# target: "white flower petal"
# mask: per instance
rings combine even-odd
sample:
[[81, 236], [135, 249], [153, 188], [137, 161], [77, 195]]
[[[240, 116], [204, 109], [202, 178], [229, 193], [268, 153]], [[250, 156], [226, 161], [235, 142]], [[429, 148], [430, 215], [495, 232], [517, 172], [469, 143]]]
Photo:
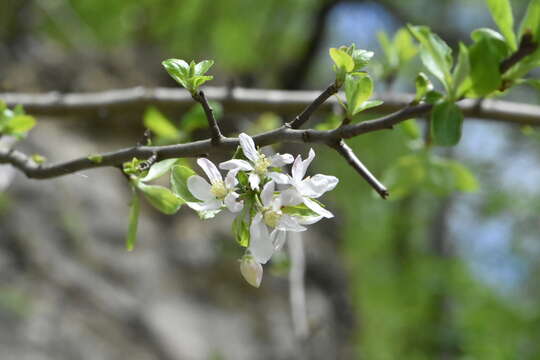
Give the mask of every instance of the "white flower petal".
[[261, 197], [261, 201], [264, 207], [268, 207], [271, 204], [275, 189], [275, 185], [274, 181], [270, 181], [264, 186], [260, 196]]
[[214, 200], [215, 196], [210, 192], [211, 186], [205, 179], [198, 175], [194, 175], [189, 177], [187, 181], [187, 185], [188, 189], [192, 194], [196, 198], [203, 201], [207, 201]]
[[320, 216], [294, 216], [294, 217], [299, 224], [304, 225], [310, 225], [315, 223], [321, 220], [324, 217], [319, 215]]
[[303, 200], [305, 205], [313, 211], [318, 214], [326, 218], [331, 218], [335, 216], [329, 211], [320, 206], [319, 204], [312, 200], [304, 196]]
[[284, 206], [294, 206], [302, 203], [303, 199], [301, 195], [296, 189], [292, 188], [285, 190], [280, 193], [281, 204]]
[[249, 171], [253, 170], [253, 169], [252, 165], [248, 162], [244, 160], [238, 159], [234, 159], [220, 163], [219, 167], [222, 169], [226, 170], [230, 170], [237, 169], [245, 171]]
[[305, 173], [305, 171], [303, 168], [303, 164], [301, 155], [298, 155], [294, 161], [291, 171], [293, 181], [297, 182], [301, 181]]
[[237, 168], [237, 169], [230, 170], [227, 174], [225, 178], [225, 185], [227, 189], [234, 189], [234, 188], [238, 183], [238, 181], [236, 177], [237, 174], [240, 169]]
[[222, 202], [216, 199], [212, 200], [203, 202], [186, 202], [187, 205], [194, 210], [198, 212], [216, 210], [220, 208], [223, 204]]
[[246, 157], [253, 162], [255, 162], [259, 159], [260, 155], [258, 151], [256, 149], [255, 144], [252, 138], [248, 135], [244, 133], [240, 133], [239, 136], [240, 145]]
[[294, 161], [294, 157], [290, 154], [280, 154], [278, 153], [270, 157], [271, 165], [272, 166], [276, 167], [280, 167], [286, 165], [286, 164], [290, 164]]
[[274, 229], [270, 235], [271, 240], [275, 251], [280, 251], [283, 246], [286, 240], [286, 231], [283, 231], [278, 229]]
[[231, 192], [225, 197], [224, 202], [228, 209], [232, 212], [238, 212], [242, 210], [243, 206], [243, 201], [237, 201], [237, 200], [239, 196], [236, 192]]
[[273, 180], [278, 184], [288, 184], [290, 183], [290, 179], [288, 175], [282, 173], [276, 172], [269, 172], [268, 171], [267, 176]]
[[254, 173], [250, 173], [248, 178], [250, 185], [250, 187], [254, 190], [259, 190], [260, 179], [258, 175]]
[[285, 214], [283, 215], [282, 215], [278, 224], [276, 228], [280, 230], [288, 231], [299, 232], [307, 230], [305, 227], [300, 225], [296, 219], [289, 215]]
[[205, 158], [198, 158], [197, 163], [203, 170], [212, 183], [223, 180], [222, 175], [214, 164], [214, 163], [209, 160]]
[[307, 159], [303, 161], [303, 170], [304, 172], [300, 178], [303, 178], [308, 168], [315, 156], [315, 153], [313, 149], [311, 147]]
[[300, 186], [301, 187], [300, 191], [301, 191], [303, 195], [312, 198], [317, 198], [323, 195], [325, 192], [333, 190], [335, 188], [339, 181], [336, 177], [326, 175], [318, 174], [314, 176], [303, 180]]
[[265, 224], [261, 220], [262, 216], [259, 212], [253, 219], [252, 223], [250, 227], [250, 242], [249, 249], [251, 253], [255, 259], [258, 263], [264, 264], [273, 256], [274, 247], [272, 243]]

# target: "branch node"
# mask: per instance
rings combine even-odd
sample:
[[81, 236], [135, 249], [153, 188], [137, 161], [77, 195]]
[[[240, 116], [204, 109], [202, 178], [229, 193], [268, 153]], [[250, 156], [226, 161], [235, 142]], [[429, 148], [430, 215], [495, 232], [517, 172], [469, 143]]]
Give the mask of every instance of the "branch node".
[[338, 92], [338, 89], [335, 83], [330, 84], [323, 93], [322, 93], [311, 103], [302, 111], [302, 113], [295, 117], [295, 119], [289, 123], [289, 127], [294, 128], [292, 129], [297, 129], [307, 122], [310, 118], [313, 113], [330, 97]]

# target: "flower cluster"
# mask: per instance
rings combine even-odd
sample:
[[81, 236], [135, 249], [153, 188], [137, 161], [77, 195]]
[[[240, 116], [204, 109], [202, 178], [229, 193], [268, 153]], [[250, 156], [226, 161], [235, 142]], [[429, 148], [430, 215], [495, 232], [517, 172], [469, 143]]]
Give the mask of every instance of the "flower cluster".
[[[209, 181], [198, 175], [192, 175], [187, 180], [187, 188], [197, 201], [186, 202], [188, 206], [197, 211], [204, 218], [212, 217], [224, 208], [238, 215], [232, 224], [237, 241], [247, 249], [241, 261], [240, 270], [245, 279], [253, 286], [259, 287], [263, 273], [262, 264], [267, 263], [275, 252], [281, 249], [286, 240], [287, 232], [300, 232], [306, 230], [306, 226], [325, 218], [330, 218], [334, 216], [316, 200], [326, 192], [334, 189], [338, 182], [336, 177], [319, 174], [306, 177], [306, 172], [315, 155], [313, 149], [309, 150], [309, 155], [305, 160], [299, 155], [295, 158], [289, 154], [278, 154], [267, 156], [259, 151], [251, 137], [243, 133], [239, 135], [241, 152], [233, 159], [219, 164], [219, 168], [228, 171], [224, 179], [215, 164], [205, 158], [201, 158], [196, 161], [207, 176]], [[292, 164], [291, 174], [284, 173], [282, 167]]]

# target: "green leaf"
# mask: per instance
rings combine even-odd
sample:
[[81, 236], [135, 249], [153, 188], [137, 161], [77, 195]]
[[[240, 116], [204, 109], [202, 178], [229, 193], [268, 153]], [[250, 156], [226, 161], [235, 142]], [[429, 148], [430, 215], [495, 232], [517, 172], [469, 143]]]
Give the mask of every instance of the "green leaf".
[[150, 168], [147, 175], [143, 178], [139, 181], [147, 182], [152, 181], [162, 176], [171, 169], [171, 167], [175, 165], [179, 159], [174, 158], [170, 159], [163, 160], [153, 164]]
[[214, 61], [212, 60], [204, 60], [195, 65], [195, 70], [194, 68], [195, 75], [204, 75], [210, 68], [214, 63]]
[[436, 104], [438, 102], [444, 97], [440, 92], [433, 90], [429, 90], [426, 94], [425, 99], [426, 103], [432, 104]]
[[354, 67], [352, 71], [359, 71], [366, 66], [374, 55], [375, 54], [371, 51], [360, 49], [353, 49], [351, 55], [353, 59], [354, 63]]
[[250, 235], [249, 226], [245, 220], [246, 213], [243, 209], [242, 213], [235, 218], [232, 224], [232, 231], [238, 244], [243, 247], [249, 247]]
[[186, 88], [188, 88], [187, 80], [191, 77], [190, 74], [190, 66], [184, 60], [176, 59], [168, 59], [164, 61], [163, 60], [162, 64], [171, 77], [175, 80], [181, 85]]
[[174, 140], [180, 138], [180, 133], [176, 127], [160, 112], [154, 107], [149, 107], [144, 114], [144, 118], [143, 122], [145, 127], [149, 129], [156, 135], [165, 139]]
[[16, 115], [11, 117], [4, 126], [3, 132], [10, 135], [20, 136], [18, 137], [23, 136], [37, 124], [35, 118], [29, 115], [19, 114], [14, 113]]
[[531, 0], [519, 28], [519, 39], [528, 31], [530, 31], [535, 41], [538, 41], [540, 32], [540, 0]]
[[422, 72], [421, 72], [417, 75], [415, 83], [416, 87], [416, 93], [415, 100], [416, 102], [420, 102], [426, 95], [429, 91], [433, 90], [433, 86], [431, 82], [427, 76]]
[[33, 154], [31, 157], [32, 161], [33, 161], [37, 164], [42, 164], [46, 161], [46, 157], [43, 156], [39, 154]]
[[292, 206], [288, 206], [281, 208], [282, 212], [287, 214], [294, 215], [302, 217], [315, 216], [319, 215], [310, 209], [304, 204], [298, 204], [300, 205]]
[[477, 29], [470, 35], [475, 42], [469, 49], [470, 73], [471, 88], [466, 95], [470, 97], [480, 97], [488, 95], [499, 89], [502, 84], [502, 77], [499, 69], [500, 63], [511, 53], [502, 35], [490, 29]]
[[469, 75], [470, 71], [470, 66], [468, 49], [464, 44], [460, 43], [459, 46], [459, 52], [457, 62], [452, 73], [453, 83], [451, 98], [452, 100], [456, 100], [468, 89], [463, 86]]
[[186, 202], [197, 202], [201, 201], [194, 197], [188, 189], [187, 184], [187, 179], [192, 176], [197, 174], [190, 168], [185, 166], [177, 165], [172, 168], [171, 173], [171, 187], [174, 193], [176, 194]]
[[87, 156], [88, 160], [92, 162], [92, 163], [99, 164], [102, 162], [103, 158], [101, 155], [97, 154], [92, 154]]
[[419, 126], [416, 120], [414, 119], [410, 119], [400, 123], [399, 126], [402, 130], [409, 138], [415, 140], [421, 137], [421, 131]]
[[426, 171], [423, 159], [417, 155], [406, 155], [397, 159], [395, 163], [386, 170], [383, 176], [383, 182], [387, 185], [391, 195], [390, 200], [398, 200], [410, 194], [421, 186], [425, 180], [426, 176]]
[[406, 28], [401, 28], [395, 33], [393, 40], [393, 45], [399, 59], [399, 63], [403, 64], [415, 57], [418, 52], [418, 47], [416, 46], [410, 33]]
[[461, 132], [463, 119], [463, 115], [460, 109], [454, 102], [449, 101], [445, 101], [435, 105], [431, 113], [431, 131], [435, 144], [443, 146], [452, 146], [457, 144], [461, 137]]
[[478, 190], [479, 186], [478, 181], [472, 172], [466, 167], [462, 164], [456, 161], [450, 161], [449, 165], [451, 170], [453, 173], [455, 181], [455, 189], [465, 192], [474, 192]]
[[130, 206], [129, 223], [128, 230], [126, 238], [126, 247], [127, 251], [132, 251], [135, 245], [137, 237], [137, 233], [138, 221], [140, 210], [140, 200], [139, 195], [135, 187], [132, 187], [132, 198]]
[[353, 116], [364, 109], [362, 107], [371, 96], [373, 91], [373, 82], [369, 75], [365, 73], [356, 73], [345, 76], [345, 93], [347, 101], [347, 111], [349, 116]]
[[148, 201], [158, 210], [166, 214], [171, 215], [177, 212], [185, 201], [175, 194], [169, 189], [162, 186], [154, 185], [147, 185], [139, 181], [137, 183], [137, 187], [145, 196]]
[[447, 91], [451, 88], [451, 83], [452, 79], [450, 74], [450, 70], [453, 62], [450, 47], [437, 35], [431, 32], [429, 28], [425, 26], [414, 26], [408, 25], [411, 32], [421, 44], [421, 49], [420, 53], [423, 64], [429, 71], [441, 81]]
[[513, 30], [514, 22], [511, 5], [509, 0], [487, 0], [487, 4], [493, 19], [499, 28], [501, 32], [504, 36], [507, 42], [511, 49], [515, 51], [517, 47], [515, 35]]
[[377, 32], [377, 38], [378, 40], [386, 60], [389, 66], [396, 69], [399, 65], [399, 58], [394, 46], [394, 45], [390, 40], [385, 32]]
[[330, 48], [329, 52], [330, 56], [338, 69], [343, 69], [346, 73], [350, 72], [354, 70], [355, 64], [353, 59], [351, 55], [347, 54], [347, 52], [341, 49], [334, 48]]

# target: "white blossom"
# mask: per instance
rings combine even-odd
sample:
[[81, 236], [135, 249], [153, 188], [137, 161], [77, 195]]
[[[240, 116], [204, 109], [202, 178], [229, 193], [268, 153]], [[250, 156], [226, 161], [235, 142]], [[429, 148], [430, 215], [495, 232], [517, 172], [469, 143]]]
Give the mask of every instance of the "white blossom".
[[198, 158], [197, 163], [203, 170], [211, 182], [209, 183], [202, 177], [198, 175], [194, 175], [188, 178], [187, 183], [188, 190], [192, 193], [195, 198], [201, 200], [201, 202], [187, 202], [188, 206], [197, 211], [208, 211], [217, 210], [225, 206], [232, 212], [238, 212], [242, 210], [243, 206], [243, 202], [238, 200], [239, 195], [234, 191], [238, 181], [236, 177], [238, 170], [233, 170], [229, 171], [224, 180], [221, 174], [215, 165], [209, 160], [205, 158]]
[[288, 176], [288, 180], [286, 183], [290, 184], [297, 193], [298, 195], [296, 205], [303, 203], [310, 209], [321, 216], [328, 218], [332, 218], [333, 214], [329, 211], [323, 208], [318, 202], [313, 200], [322, 196], [325, 192], [333, 190], [339, 181], [336, 177], [320, 174], [304, 178], [308, 168], [315, 156], [315, 151], [311, 148], [307, 159], [303, 160], [302, 159], [301, 155], [298, 155], [293, 164], [291, 172], [292, 176]]
[[[264, 264], [270, 259], [275, 251], [281, 249], [286, 239], [286, 231], [299, 232], [307, 230], [303, 225], [313, 224], [322, 218], [322, 216], [302, 217], [285, 213], [282, 211], [283, 207], [297, 204], [302, 201], [296, 192], [286, 191], [274, 197], [275, 183], [272, 179], [265, 185], [260, 195], [262, 207], [253, 218], [250, 228], [250, 242], [249, 249], [255, 258], [259, 263]], [[267, 229], [272, 228], [271, 232]]]
[[249, 161], [238, 159], [233, 159], [220, 164], [220, 168], [226, 170], [231, 170], [236, 169], [250, 172], [248, 179], [249, 179], [250, 187], [255, 190], [259, 190], [259, 186], [266, 176], [274, 180], [279, 183], [286, 182], [287, 178], [283, 173], [268, 171], [268, 167], [280, 167], [292, 163], [294, 159], [292, 155], [288, 154], [276, 154], [269, 157], [258, 151], [252, 138], [248, 135], [242, 132], [239, 136], [240, 145], [244, 154]]

